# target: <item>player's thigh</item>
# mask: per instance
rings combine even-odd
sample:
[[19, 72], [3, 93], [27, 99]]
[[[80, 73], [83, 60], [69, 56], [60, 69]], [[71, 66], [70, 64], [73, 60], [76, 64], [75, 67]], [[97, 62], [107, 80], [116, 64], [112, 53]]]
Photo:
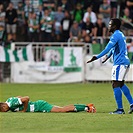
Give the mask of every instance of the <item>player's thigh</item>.
[[115, 65], [114, 67], [113, 65], [112, 72], [112, 80], [117, 81], [121, 81], [125, 80], [125, 77], [126, 75], [129, 70], [129, 65]]

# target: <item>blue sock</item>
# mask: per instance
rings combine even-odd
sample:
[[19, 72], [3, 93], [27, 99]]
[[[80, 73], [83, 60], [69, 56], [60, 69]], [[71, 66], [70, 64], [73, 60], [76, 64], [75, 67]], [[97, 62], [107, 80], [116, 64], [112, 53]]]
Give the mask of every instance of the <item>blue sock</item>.
[[120, 87], [115, 88], [113, 89], [114, 91], [114, 95], [117, 105], [118, 109], [123, 109], [122, 100], [122, 93]]
[[133, 104], [133, 99], [130, 92], [128, 87], [125, 85], [124, 84], [121, 88], [121, 89], [123, 92], [128, 101], [129, 101], [130, 105]]

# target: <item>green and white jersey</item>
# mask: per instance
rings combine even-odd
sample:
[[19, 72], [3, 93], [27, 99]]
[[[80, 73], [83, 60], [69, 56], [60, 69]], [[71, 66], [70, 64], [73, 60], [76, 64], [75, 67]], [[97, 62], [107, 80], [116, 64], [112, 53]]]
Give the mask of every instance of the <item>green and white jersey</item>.
[[44, 16], [43, 15], [42, 20], [44, 20], [44, 22], [41, 26], [41, 30], [47, 32], [47, 33], [51, 33], [52, 31], [52, 24], [49, 24], [49, 22], [53, 21], [52, 18], [53, 17], [48, 16]]
[[[54, 106], [50, 104], [43, 100], [39, 100], [34, 102], [30, 101], [28, 102], [28, 106], [26, 112], [50, 112], [53, 107]], [[22, 102], [20, 98], [14, 97], [10, 97], [12, 98], [7, 99], [6, 103], [7, 103], [11, 111], [15, 112], [23, 110], [24, 107]]]
[[[27, 22], [31, 25], [35, 26], [39, 24], [39, 20], [37, 19], [29, 19], [29, 22]], [[36, 29], [29, 27], [29, 31], [32, 32], [38, 31], [38, 29]]]
[[6, 102], [8, 105], [10, 109], [10, 110], [14, 112], [19, 111], [23, 109], [23, 105], [21, 100], [19, 99], [21, 98], [14, 97], [10, 97], [12, 98], [8, 98]]

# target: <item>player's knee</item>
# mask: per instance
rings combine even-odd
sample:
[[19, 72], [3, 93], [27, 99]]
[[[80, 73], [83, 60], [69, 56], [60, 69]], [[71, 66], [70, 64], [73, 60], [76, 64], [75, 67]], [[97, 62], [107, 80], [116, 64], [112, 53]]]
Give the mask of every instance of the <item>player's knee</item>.
[[120, 87], [120, 88], [124, 85], [124, 81], [113, 81], [112, 86], [114, 88]]

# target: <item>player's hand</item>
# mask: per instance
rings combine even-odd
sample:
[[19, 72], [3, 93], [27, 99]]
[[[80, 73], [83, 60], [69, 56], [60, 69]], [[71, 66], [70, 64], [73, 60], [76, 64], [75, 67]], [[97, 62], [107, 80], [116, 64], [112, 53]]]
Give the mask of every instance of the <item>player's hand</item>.
[[106, 59], [101, 62], [104, 63], [108, 60]]
[[89, 63], [97, 59], [97, 58], [98, 57], [94, 56], [89, 60], [86, 62]]

